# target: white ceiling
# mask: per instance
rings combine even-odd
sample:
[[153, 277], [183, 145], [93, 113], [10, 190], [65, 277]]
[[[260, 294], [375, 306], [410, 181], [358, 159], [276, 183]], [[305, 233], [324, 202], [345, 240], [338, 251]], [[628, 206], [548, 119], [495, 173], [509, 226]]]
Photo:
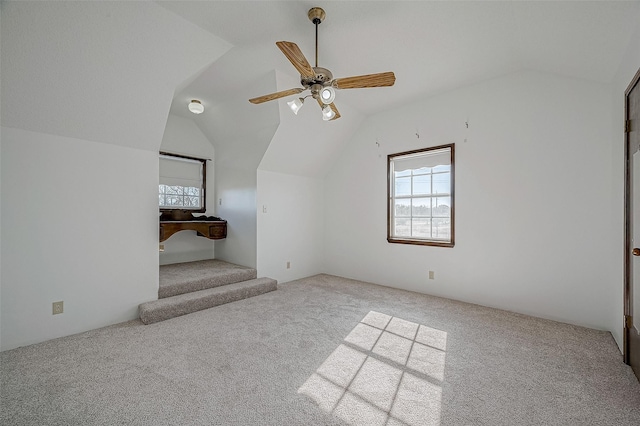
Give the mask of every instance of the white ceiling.
[[[307, 19], [307, 10], [316, 5], [326, 10], [326, 19], [319, 27], [319, 65], [330, 69], [336, 78], [394, 70], [397, 80], [393, 88], [358, 89], [338, 91], [336, 106], [347, 104], [365, 116], [442, 92], [523, 69], [532, 69], [603, 83], [610, 83], [633, 32], [640, 24], [640, 1], [561, 2], [557, 1], [474, 1], [470, 2], [398, 1], [363, 2], [357, 1], [219, 1], [209, 2], [161, 1], [162, 6], [236, 46], [175, 96], [172, 113], [187, 116], [185, 99], [196, 96], [208, 104], [227, 99], [242, 88], [255, 83], [275, 69], [297, 78], [297, 72], [275, 45], [275, 41], [284, 40], [296, 42], [311, 64], [314, 65], [314, 25]], [[272, 91], [287, 89], [274, 86]]]
[[[473, 83], [528, 68], [607, 84], [613, 77], [632, 36], [640, 24], [640, 1], [561, 2], [487, 1], [460, 2], [340, 1], [146, 1], [122, 2], [0, 2], [2, 39], [1, 83], [2, 125], [47, 133], [151, 150], [158, 149], [169, 111], [194, 120], [217, 149], [224, 142], [236, 151], [241, 138], [246, 147], [239, 157], [254, 149], [253, 157], [261, 159], [267, 146], [270, 169], [294, 173], [309, 170], [312, 175], [321, 175], [339, 147], [366, 116]], [[281, 115], [282, 100], [254, 106], [247, 99], [296, 86], [300, 76], [274, 43], [280, 40], [295, 41], [313, 65], [314, 59], [314, 28], [306, 13], [313, 6], [323, 7], [328, 15], [319, 28], [319, 65], [329, 68], [337, 78], [393, 70], [398, 78], [394, 87], [338, 91], [336, 102], [343, 118], [330, 124], [310, 116], [318, 110], [304, 108], [310, 119]], [[197, 118], [186, 110], [188, 99], [201, 98], [208, 110]], [[288, 129], [275, 132], [276, 140], [261, 140], [280, 126]], [[315, 155], [286, 156], [282, 153], [298, 151]], [[311, 150], [311, 146], [326, 146], [322, 155]], [[336, 142], [329, 147], [320, 143], [329, 139]], [[322, 167], [313, 162], [325, 158]]]
[[199, 70], [209, 65], [232, 47], [229, 43], [151, 2], [28, 2], [0, 1], [1, 19], [1, 122], [3, 126], [154, 151], [159, 148], [175, 88]]

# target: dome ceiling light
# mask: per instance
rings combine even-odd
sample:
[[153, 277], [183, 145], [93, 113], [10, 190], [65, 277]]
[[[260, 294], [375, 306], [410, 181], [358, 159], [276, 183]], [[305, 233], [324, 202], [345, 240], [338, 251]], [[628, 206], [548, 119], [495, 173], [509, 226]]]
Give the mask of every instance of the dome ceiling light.
[[200, 114], [204, 112], [204, 107], [201, 102], [202, 101], [196, 100], [191, 100], [191, 101], [188, 105], [188, 110], [195, 114]]

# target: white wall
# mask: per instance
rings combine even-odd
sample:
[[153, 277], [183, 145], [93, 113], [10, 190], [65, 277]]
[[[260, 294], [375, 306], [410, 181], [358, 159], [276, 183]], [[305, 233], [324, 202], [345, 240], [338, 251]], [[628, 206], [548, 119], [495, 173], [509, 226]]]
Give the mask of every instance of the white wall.
[[216, 211], [218, 216], [227, 221], [227, 238], [215, 242], [215, 254], [217, 259], [255, 268], [257, 263], [257, 209], [256, 204], [257, 168], [279, 125], [278, 103], [255, 105], [246, 101], [258, 93], [269, 93], [275, 90], [275, 76], [272, 74], [250, 85], [227, 99], [219, 99], [208, 107], [202, 115], [204, 119], [197, 122], [203, 133], [216, 136], [212, 141], [215, 148], [215, 179]]
[[[601, 329], [613, 330], [620, 325], [610, 314], [620, 307], [619, 286], [612, 271], [621, 261], [615, 254], [621, 241], [619, 232], [611, 227], [612, 182], [610, 93], [608, 86], [535, 72], [521, 72], [454, 91], [391, 111], [369, 117], [345, 149], [325, 182], [325, 261], [329, 273]], [[456, 244], [454, 248], [444, 248], [391, 244], [386, 242], [386, 154], [452, 142], [456, 143]], [[428, 280], [428, 270], [435, 271], [435, 280]]]
[[216, 241], [216, 257], [221, 260], [249, 267], [256, 268], [257, 245], [256, 188], [257, 184], [256, 171], [229, 167], [217, 162], [216, 167], [216, 184], [217, 210], [219, 217], [227, 221], [227, 235], [226, 239]]
[[[324, 256], [324, 239], [323, 235], [324, 225], [324, 201], [323, 180], [258, 170], [257, 266], [259, 276], [267, 276], [275, 279], [281, 283], [317, 274], [323, 272]], [[287, 262], [291, 263], [287, 270]]]
[[640, 68], [640, 27], [638, 27], [633, 35], [624, 55], [621, 63], [612, 83], [612, 107], [613, 113], [611, 155], [611, 161], [613, 169], [613, 179], [611, 189], [612, 198], [611, 209], [611, 219], [614, 236], [618, 244], [612, 247], [613, 255], [618, 261], [614, 266], [612, 276], [613, 281], [619, 284], [615, 292], [615, 298], [619, 301], [618, 306], [611, 314], [611, 321], [616, 324], [613, 334], [620, 347], [622, 346], [623, 291], [624, 269], [624, 178], [624, 134], [623, 130], [624, 110], [624, 94], [635, 74]]
[[[324, 256], [324, 188], [323, 178], [341, 149], [342, 143], [360, 127], [364, 117], [342, 101], [338, 102], [341, 113], [347, 118], [326, 122], [322, 120], [321, 110], [315, 100], [310, 98], [296, 116], [292, 113], [285, 101], [277, 102], [280, 118], [280, 123], [260, 163], [257, 174], [257, 267], [259, 275], [272, 277], [282, 283], [323, 272]], [[285, 90], [298, 84], [298, 80], [276, 70], [277, 90]], [[285, 267], [290, 262], [290, 268]]]
[[[10, 128], [2, 128], [2, 234], [1, 342], [4, 350], [136, 318], [138, 314], [138, 304], [157, 298], [158, 278], [158, 248], [157, 209], [158, 153]], [[53, 301], [64, 301], [64, 314], [52, 316]]]
[[[194, 116], [193, 120], [170, 114], [168, 118], [160, 150], [168, 152], [201, 158], [210, 159], [207, 163], [206, 198], [206, 213], [195, 213], [196, 216], [201, 215], [214, 216], [216, 212], [215, 205], [215, 189], [214, 150], [213, 146], [201, 131], [194, 121], [201, 117]], [[198, 237], [196, 231], [180, 231], [163, 242], [165, 250], [159, 254], [159, 261], [161, 265], [181, 262], [185, 262], [215, 258], [214, 241], [203, 237]]]

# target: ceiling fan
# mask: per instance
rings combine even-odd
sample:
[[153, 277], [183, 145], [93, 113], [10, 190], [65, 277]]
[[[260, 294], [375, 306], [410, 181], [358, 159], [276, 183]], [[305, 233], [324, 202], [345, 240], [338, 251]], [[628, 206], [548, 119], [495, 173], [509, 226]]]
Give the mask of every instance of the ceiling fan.
[[394, 86], [395, 76], [393, 72], [387, 72], [334, 79], [332, 73], [328, 69], [318, 66], [318, 26], [325, 18], [326, 14], [322, 8], [314, 7], [309, 10], [308, 17], [315, 26], [316, 34], [315, 68], [311, 66], [296, 44], [288, 41], [279, 41], [275, 43], [300, 74], [302, 88], [294, 88], [254, 98], [249, 100], [253, 105], [301, 93], [309, 89], [310, 94], [296, 99], [287, 103], [296, 115], [308, 96], [316, 99], [322, 110], [324, 121], [339, 119], [340, 115], [333, 101], [335, 97], [335, 89], [342, 89], [365, 88]]

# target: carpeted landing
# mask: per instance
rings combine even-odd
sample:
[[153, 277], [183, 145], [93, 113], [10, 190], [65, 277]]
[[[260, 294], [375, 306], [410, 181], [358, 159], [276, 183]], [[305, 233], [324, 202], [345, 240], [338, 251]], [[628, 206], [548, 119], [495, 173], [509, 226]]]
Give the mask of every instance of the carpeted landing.
[[0, 425], [102, 425], [341, 426], [445, 426], [588, 425], [636, 426], [640, 424], [640, 384], [625, 363], [610, 333], [327, 275], [319, 275], [283, 284], [276, 291], [146, 326], [137, 320], [0, 353]]
[[255, 269], [233, 264], [216, 259], [165, 265], [160, 266], [158, 300], [148, 302], [140, 304], [139, 311], [141, 321], [145, 324], [150, 324], [251, 297], [263, 294], [277, 289], [277, 281], [270, 278], [257, 278], [257, 273]]

